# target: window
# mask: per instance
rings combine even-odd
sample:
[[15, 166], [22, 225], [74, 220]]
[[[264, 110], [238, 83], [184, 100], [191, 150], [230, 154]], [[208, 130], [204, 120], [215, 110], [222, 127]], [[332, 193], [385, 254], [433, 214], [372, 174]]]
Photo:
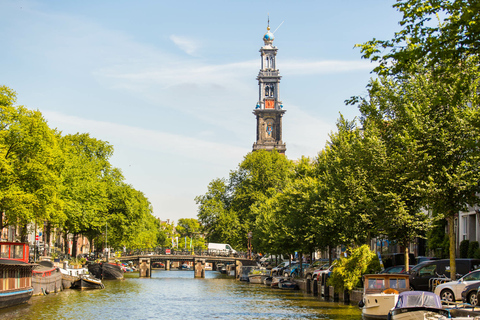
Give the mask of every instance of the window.
[[385, 288], [385, 284], [384, 279], [374, 279], [370, 278], [369, 280], [368, 278], [368, 288], [373, 289], [383, 289]]
[[406, 281], [405, 279], [401, 279], [394, 278], [390, 279], [390, 288], [399, 289], [406, 289]]

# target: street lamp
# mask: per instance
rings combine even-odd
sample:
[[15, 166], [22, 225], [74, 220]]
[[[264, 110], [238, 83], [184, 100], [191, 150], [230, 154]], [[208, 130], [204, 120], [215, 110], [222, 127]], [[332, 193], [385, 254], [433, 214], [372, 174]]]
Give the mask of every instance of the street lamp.
[[253, 234], [252, 232], [248, 232], [248, 259], [251, 259], [251, 249], [252, 249], [251, 245], [251, 241]]

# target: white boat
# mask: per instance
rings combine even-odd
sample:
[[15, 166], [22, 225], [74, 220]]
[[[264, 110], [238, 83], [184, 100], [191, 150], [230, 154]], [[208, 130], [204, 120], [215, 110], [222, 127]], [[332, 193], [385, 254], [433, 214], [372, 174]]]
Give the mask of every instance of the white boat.
[[447, 309], [442, 308], [440, 297], [432, 292], [424, 291], [407, 291], [399, 294], [397, 303], [393, 309], [389, 312], [388, 319], [395, 320], [432, 320], [449, 319], [451, 318], [450, 313]]
[[387, 319], [390, 310], [396, 305], [399, 293], [404, 292], [409, 290], [409, 274], [368, 274], [363, 276], [364, 284], [364, 297], [362, 301], [360, 301], [359, 305], [362, 309], [362, 314], [364, 319]]
[[258, 268], [251, 269], [248, 275], [249, 281], [251, 283], [263, 284], [263, 280], [267, 277], [267, 272], [266, 268], [262, 267]]

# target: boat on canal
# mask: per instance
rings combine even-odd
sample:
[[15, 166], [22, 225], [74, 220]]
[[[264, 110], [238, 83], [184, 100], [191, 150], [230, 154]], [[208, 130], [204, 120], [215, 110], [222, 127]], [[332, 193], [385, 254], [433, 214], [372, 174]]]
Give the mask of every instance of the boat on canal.
[[424, 291], [406, 291], [399, 294], [397, 302], [395, 306], [389, 313], [387, 319], [392, 320], [425, 320], [450, 319], [451, 317], [449, 310], [443, 308], [440, 297], [432, 292]]
[[32, 272], [32, 285], [34, 289], [33, 295], [42, 295], [61, 291], [62, 287], [62, 275], [59, 269], [50, 260], [44, 260], [39, 262]]
[[71, 288], [74, 289], [86, 290], [93, 289], [103, 289], [104, 285], [101, 280], [93, 277], [93, 276], [86, 274], [80, 274], [77, 280], [72, 284]]
[[364, 289], [363, 296], [363, 300], [359, 302], [359, 307], [362, 308], [362, 314], [364, 319], [387, 319], [389, 312], [396, 304], [400, 293], [407, 291], [409, 291], [409, 274], [393, 274], [367, 274], [363, 276]]
[[266, 268], [262, 267], [256, 267], [258, 268], [253, 268], [249, 271], [248, 276], [250, 284], [251, 283], [259, 284], [263, 284], [265, 278], [267, 278], [267, 272]]
[[102, 263], [91, 263], [87, 265], [88, 270], [95, 278], [109, 280], [122, 280], [124, 277], [124, 272], [120, 263], [112, 263], [104, 262]]
[[63, 262], [63, 268], [59, 268], [62, 278], [62, 283], [63, 289], [67, 289], [71, 288], [74, 283], [78, 280], [81, 275], [87, 275], [88, 273], [88, 269], [86, 268], [73, 268], [69, 265], [68, 261], [64, 261], [66, 262]]
[[29, 249], [28, 244], [24, 243], [8, 242], [0, 242], [0, 308], [9, 307], [27, 302], [33, 294], [32, 277], [32, 272], [36, 264], [31, 264], [28, 262], [29, 256]]

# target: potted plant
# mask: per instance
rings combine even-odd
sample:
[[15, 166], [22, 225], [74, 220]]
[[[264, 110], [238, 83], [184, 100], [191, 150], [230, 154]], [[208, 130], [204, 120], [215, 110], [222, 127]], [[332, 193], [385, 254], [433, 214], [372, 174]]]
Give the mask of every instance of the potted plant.
[[57, 252], [55, 251], [54, 250], [51, 254], [51, 258], [55, 261], [53, 262], [60, 262], [59, 256]]

